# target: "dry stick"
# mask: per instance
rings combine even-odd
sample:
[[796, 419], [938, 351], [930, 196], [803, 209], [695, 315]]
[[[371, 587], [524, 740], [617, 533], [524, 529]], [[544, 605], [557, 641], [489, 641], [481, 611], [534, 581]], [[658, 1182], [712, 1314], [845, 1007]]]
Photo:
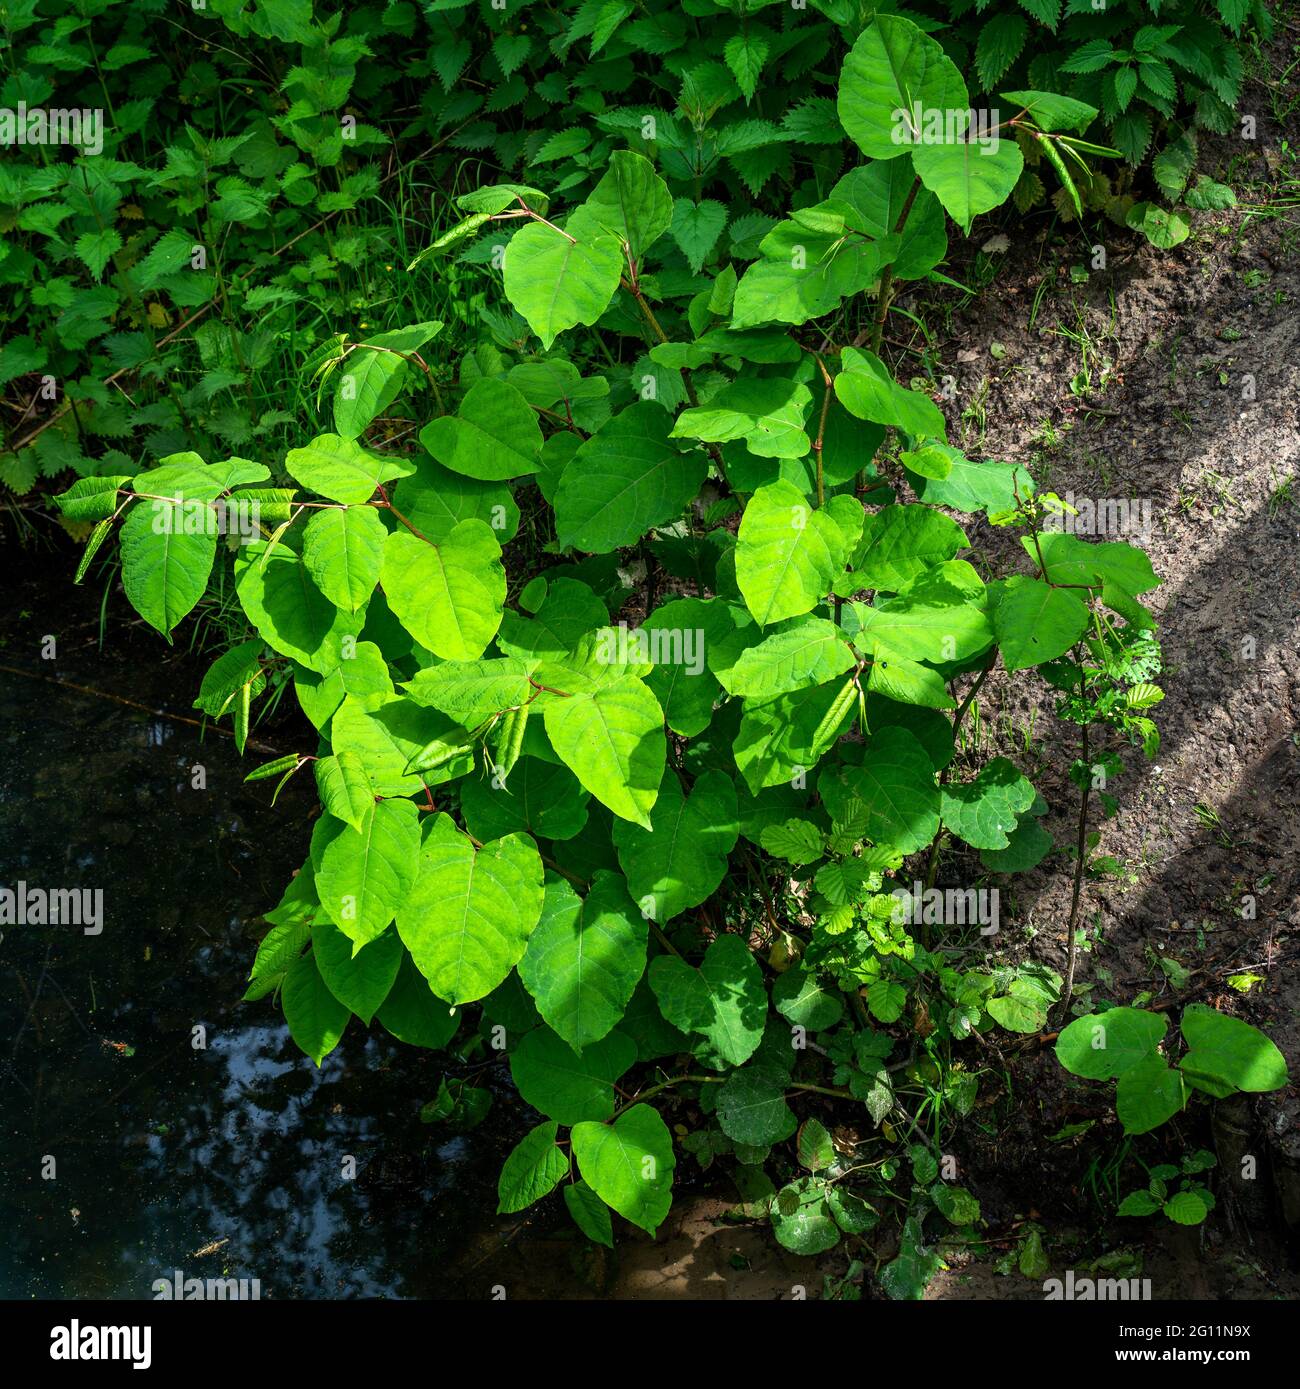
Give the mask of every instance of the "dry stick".
[[1067, 928], [1067, 971], [1062, 996], [1062, 1015], [1067, 1015], [1072, 996], [1077, 956], [1075, 928], [1081, 893], [1082, 879], [1086, 857], [1087, 816], [1091, 786], [1091, 773], [1086, 698], [1086, 673], [1081, 658], [1079, 664], [1079, 676], [1081, 728], [1081, 753], [1083, 784], [1081, 789], [1077, 836], [1077, 860], [1073, 877], [1071, 905]]
[[[953, 715], [952, 734], [955, 742], [957, 733], [963, 720], [991, 671], [996, 658], [995, 655], [984, 668]], [[931, 844], [925, 879], [925, 887], [927, 891], [932, 888], [938, 872], [940, 848], [944, 831], [940, 826]], [[922, 923], [923, 942], [929, 949], [930, 935], [928, 927]], [[946, 784], [949, 767], [947, 765], [940, 773], [940, 786]]]

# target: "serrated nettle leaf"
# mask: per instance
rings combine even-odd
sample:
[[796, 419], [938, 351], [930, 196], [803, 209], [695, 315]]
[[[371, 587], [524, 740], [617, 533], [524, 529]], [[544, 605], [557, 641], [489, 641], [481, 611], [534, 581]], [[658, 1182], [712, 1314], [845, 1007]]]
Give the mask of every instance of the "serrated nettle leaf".
[[589, 235], [585, 227], [582, 241], [552, 226], [532, 221], [515, 234], [507, 245], [503, 264], [506, 295], [548, 350], [559, 333], [578, 324], [592, 325], [607, 308], [618, 287], [625, 263], [619, 238], [608, 234]]
[[536, 847], [528, 835], [509, 835], [476, 848], [445, 814], [439, 814], [425, 830], [418, 854], [418, 875], [397, 914], [397, 929], [417, 965], [439, 997], [455, 1005], [480, 999], [495, 989], [523, 956], [527, 941], [540, 916], [543, 900], [543, 869]]
[[505, 601], [506, 581], [500, 545], [489, 525], [472, 518], [456, 525], [441, 542], [432, 543], [401, 529], [390, 534], [384, 544], [381, 579], [390, 608], [402, 624], [423, 646], [445, 660], [462, 661], [479, 659], [498, 631]]
[[441, 416], [422, 428], [419, 440], [437, 462], [452, 471], [480, 481], [500, 481], [537, 472], [542, 444], [542, 433], [534, 411], [523, 394], [511, 383], [489, 377], [476, 382], [464, 396], [454, 416]]
[[613, 838], [629, 889], [642, 915], [661, 924], [708, 899], [723, 880], [727, 867], [727, 856], [734, 847], [739, 831], [734, 783], [720, 771], [705, 772], [685, 795], [675, 772], [667, 770], [651, 813], [649, 829], [622, 820], [615, 824]]
[[670, 228], [672, 237], [686, 257], [693, 271], [699, 272], [728, 222], [728, 211], [722, 203], [712, 200], [705, 200], [695, 203], [680, 197], [674, 202]]
[[303, 448], [290, 450], [285, 459], [285, 468], [302, 486], [331, 500], [349, 506], [358, 505], [371, 499], [378, 486], [409, 474], [414, 470], [414, 464], [406, 459], [372, 453], [351, 439], [335, 434], [322, 434]]
[[585, 899], [565, 880], [552, 876], [547, 882], [542, 913], [518, 968], [520, 977], [549, 1026], [578, 1053], [608, 1034], [621, 1020], [645, 968], [648, 931], [645, 917], [630, 897], [626, 883], [616, 874], [604, 870], [597, 872]]
[[761, 25], [754, 24], [727, 39], [723, 48], [724, 59], [747, 102], [752, 101], [758, 86], [759, 78], [771, 52], [775, 34]]
[[[633, 543], [653, 527], [679, 517], [688, 502], [695, 496], [707, 473], [707, 459], [700, 450], [683, 452], [669, 440], [669, 415], [652, 403], [640, 402], [614, 416], [576, 450], [564, 470], [554, 497], [557, 543], [593, 553], [607, 553]], [[673, 437], [683, 437], [674, 428]]]

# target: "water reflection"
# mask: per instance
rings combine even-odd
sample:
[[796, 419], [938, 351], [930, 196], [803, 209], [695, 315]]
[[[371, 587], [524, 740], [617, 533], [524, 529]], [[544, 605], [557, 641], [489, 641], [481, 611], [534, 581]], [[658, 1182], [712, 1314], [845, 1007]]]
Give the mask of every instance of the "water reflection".
[[[262, 1297], [458, 1296], [468, 1289], [458, 1261], [471, 1235], [492, 1225], [499, 1157], [528, 1126], [501, 1093], [486, 1127], [462, 1138], [418, 1124], [418, 1107], [437, 1090], [440, 1059], [364, 1032], [357, 1021], [319, 1072], [292, 1044], [271, 1003], [237, 1004], [265, 908], [303, 858], [313, 800], [310, 784], [290, 784], [272, 812], [266, 783], [245, 788], [233, 746], [184, 724], [18, 674], [0, 672], [0, 885], [104, 889], [103, 934], [90, 938], [72, 926], [4, 926], [0, 954], [0, 1297], [149, 1297], [155, 1279], [183, 1276], [259, 1279]], [[162, 644], [144, 635], [104, 658], [73, 634], [85, 611], [71, 608], [60, 661], [42, 663], [31, 624], [5, 633], [0, 664], [130, 697], [153, 708], [185, 709], [195, 672], [179, 659], [158, 667]], [[307, 735], [286, 728], [287, 750]], [[62, 630], [45, 611], [41, 632]]]

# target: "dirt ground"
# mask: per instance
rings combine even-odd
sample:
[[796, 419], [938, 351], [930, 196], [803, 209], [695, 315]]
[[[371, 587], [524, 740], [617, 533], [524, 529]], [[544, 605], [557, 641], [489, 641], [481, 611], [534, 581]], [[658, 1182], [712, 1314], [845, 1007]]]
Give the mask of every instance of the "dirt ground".
[[[1103, 229], [1108, 267], [1072, 283], [1069, 267], [1089, 260], [1091, 236], [1043, 234], [1008, 246], [992, 287], [956, 320], [942, 356], [957, 372], [959, 398], [952, 414], [970, 452], [1029, 465], [1042, 487], [1079, 500], [1128, 499], [1150, 522], [1149, 534], [1127, 537], [1147, 549], [1162, 585], [1148, 597], [1160, 623], [1166, 699], [1155, 711], [1162, 744], [1154, 760], [1126, 747], [1116, 815], [1102, 824], [1098, 852], [1117, 861], [1110, 875], [1087, 880], [1079, 919], [1091, 936], [1078, 973], [1102, 997], [1129, 1002], [1137, 992], [1202, 999], [1265, 1027], [1292, 1063], [1300, 1053], [1295, 934], [1300, 924], [1300, 507], [1300, 436], [1300, 207], [1265, 215], [1194, 213], [1192, 238], [1170, 253]], [[1281, 1278], [1280, 1251], [1266, 1233], [1284, 1222], [1297, 1232], [1300, 1095], [1294, 1087], [1238, 1106], [1231, 1116], [1243, 1151], [1264, 1152], [1274, 1191], [1230, 1181], [1225, 1248], [1166, 1238], [1154, 1261], [1174, 1250], [1169, 1296], [1259, 1296], [1260, 1284], [1240, 1271], [1258, 1255]], [[1047, 824], [1060, 846], [1072, 842], [1077, 802], [1063, 776], [1078, 735], [1051, 718], [1052, 697], [993, 677], [980, 698], [992, 748], [1025, 760], [1052, 808]], [[1043, 1125], [1100, 1114], [1046, 1055], [1020, 1068], [1019, 1085], [1048, 1096], [1038, 1116], [1021, 1111], [997, 1140], [990, 1177], [1060, 1207], [1061, 1152], [1042, 1142]], [[1064, 972], [1070, 859], [1056, 852], [1016, 890], [1007, 939]], [[1210, 164], [1249, 201], [1286, 178], [1285, 131], [1262, 119], [1257, 149], [1222, 140]], [[1004, 535], [986, 528], [975, 540], [996, 562], [1012, 560]], [[1261, 976], [1246, 998], [1226, 985], [1230, 974]], [[1233, 1144], [1219, 1132], [1220, 1158]], [[1175, 1134], [1195, 1146], [1180, 1120]]]

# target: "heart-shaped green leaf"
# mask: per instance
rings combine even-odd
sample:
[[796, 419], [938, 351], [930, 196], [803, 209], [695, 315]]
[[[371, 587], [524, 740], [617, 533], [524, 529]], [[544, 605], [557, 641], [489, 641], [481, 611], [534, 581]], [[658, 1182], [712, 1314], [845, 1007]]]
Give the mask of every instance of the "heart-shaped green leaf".
[[583, 1179], [602, 1200], [652, 1237], [671, 1207], [671, 1189], [675, 1163], [671, 1135], [659, 1114], [648, 1105], [638, 1104], [627, 1110], [611, 1125], [589, 1122], [577, 1124], [571, 1134], [573, 1152]]
[[397, 914], [398, 933], [438, 996], [455, 1005], [480, 999], [497, 987], [522, 957], [541, 912], [543, 900], [543, 868], [534, 842], [525, 835], [510, 835], [477, 848], [446, 815], [439, 814], [425, 834], [419, 853], [418, 877]]

